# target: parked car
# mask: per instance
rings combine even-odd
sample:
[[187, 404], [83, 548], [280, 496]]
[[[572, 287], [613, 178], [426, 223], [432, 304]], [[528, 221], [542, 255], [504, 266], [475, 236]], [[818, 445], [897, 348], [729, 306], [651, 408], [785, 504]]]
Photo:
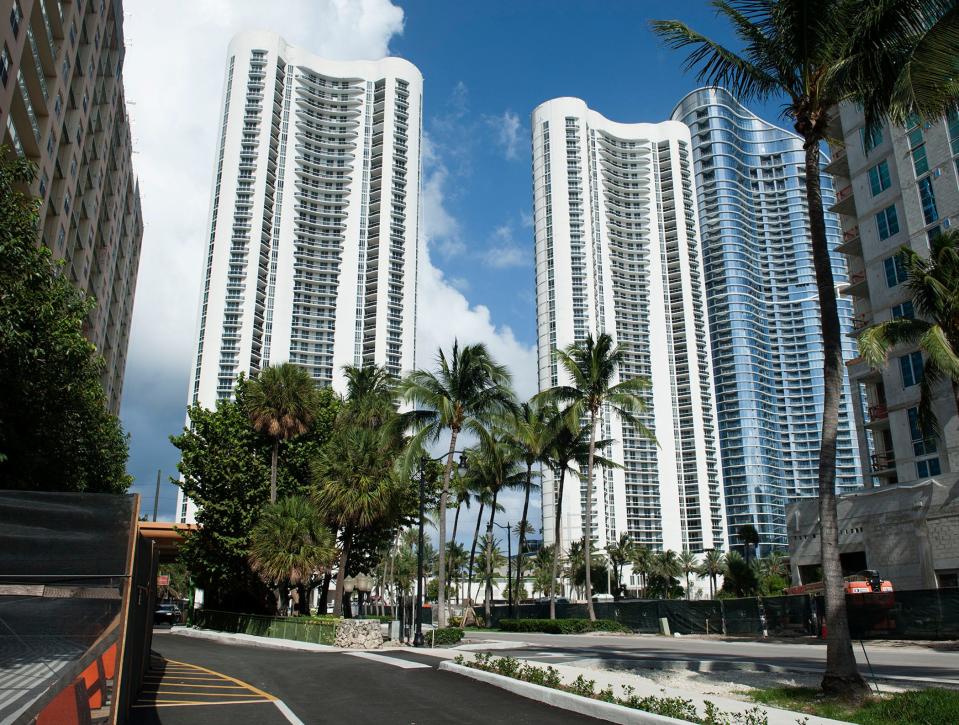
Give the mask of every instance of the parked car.
[[158, 604], [155, 611], [154, 620], [155, 624], [164, 623], [176, 624], [180, 622], [181, 610], [177, 605], [172, 603]]
[[605, 593], [596, 593], [592, 595], [593, 602], [613, 602], [614, 598], [611, 594]]

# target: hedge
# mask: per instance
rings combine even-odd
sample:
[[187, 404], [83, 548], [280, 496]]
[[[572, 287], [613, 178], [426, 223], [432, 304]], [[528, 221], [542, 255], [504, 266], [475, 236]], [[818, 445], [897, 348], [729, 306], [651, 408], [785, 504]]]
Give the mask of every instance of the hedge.
[[499, 622], [499, 630], [513, 632], [534, 632], [556, 634], [573, 634], [599, 631], [612, 632], [630, 632], [631, 630], [614, 620], [562, 619], [504, 619]]
[[435, 628], [427, 637], [433, 646], [453, 645], [459, 643], [464, 634], [463, 629], [456, 627], [446, 627], [444, 628]]

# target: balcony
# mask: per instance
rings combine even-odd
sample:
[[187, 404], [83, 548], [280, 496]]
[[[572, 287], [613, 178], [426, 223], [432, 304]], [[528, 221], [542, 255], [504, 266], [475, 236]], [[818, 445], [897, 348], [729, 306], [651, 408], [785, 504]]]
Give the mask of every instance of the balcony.
[[853, 296], [857, 297], [868, 298], [869, 292], [865, 272], [851, 273], [848, 285], [840, 289], [840, 294], [847, 296]]
[[828, 209], [833, 212], [849, 216], [856, 216], [856, 210], [853, 190], [851, 184], [839, 190], [836, 195], [836, 202]]
[[856, 337], [871, 325], [871, 315], [862, 312], [861, 314], [855, 315], [851, 318], [851, 328], [852, 328], [848, 334], [851, 337]]
[[849, 179], [849, 169], [846, 149], [843, 145], [842, 147], [830, 148], [832, 155], [831, 161], [825, 166], [824, 171], [829, 174], [835, 176], [841, 176]]
[[853, 256], [861, 256], [862, 252], [862, 247], [860, 231], [858, 225], [843, 233], [842, 241], [835, 249], [842, 254]]
[[892, 474], [894, 475], [896, 471], [896, 464], [895, 455], [885, 452], [871, 454], [871, 467], [873, 475], [878, 475], [883, 476]]
[[868, 407], [868, 420], [865, 424], [865, 428], [885, 427], [889, 427], [888, 414], [888, 409], [886, 404], [875, 404]]

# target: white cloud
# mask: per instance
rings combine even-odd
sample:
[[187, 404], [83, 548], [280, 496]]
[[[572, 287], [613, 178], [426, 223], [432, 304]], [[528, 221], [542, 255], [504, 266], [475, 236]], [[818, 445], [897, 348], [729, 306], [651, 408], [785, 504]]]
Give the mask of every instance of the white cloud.
[[522, 132], [522, 126], [518, 114], [506, 109], [503, 114], [496, 116], [485, 116], [484, 120], [493, 131], [497, 142], [501, 147], [505, 156], [509, 160], [516, 160], [519, 156], [519, 148]]
[[484, 264], [495, 269], [529, 266], [531, 262], [529, 250], [520, 245], [514, 240], [511, 226], [507, 223], [496, 228], [492, 235], [492, 243], [482, 254]]

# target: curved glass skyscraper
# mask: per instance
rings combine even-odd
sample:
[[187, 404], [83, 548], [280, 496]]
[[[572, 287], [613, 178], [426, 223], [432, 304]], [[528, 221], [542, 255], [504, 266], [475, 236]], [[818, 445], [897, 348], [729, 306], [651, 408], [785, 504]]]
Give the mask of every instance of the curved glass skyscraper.
[[[804, 188], [804, 154], [800, 138], [755, 116], [721, 88], [703, 88], [690, 93], [677, 106], [671, 117], [687, 124], [691, 133], [703, 254], [729, 540], [734, 549], [740, 546], [737, 530], [750, 523], [759, 531], [761, 551], [787, 548], [785, 506], [790, 500], [818, 495], [818, 464], [823, 396], [821, 327]], [[837, 492], [861, 487], [859, 458], [853, 428], [853, 414], [847, 379], [841, 407], [837, 459]], [[826, 223], [836, 285], [846, 284], [848, 277], [844, 258], [835, 249], [842, 239], [838, 216], [827, 212]], [[848, 361], [856, 355], [850, 338], [852, 310], [849, 300], [840, 298], [839, 309]], [[828, 207], [836, 200], [830, 177], [822, 176], [824, 206]]]

